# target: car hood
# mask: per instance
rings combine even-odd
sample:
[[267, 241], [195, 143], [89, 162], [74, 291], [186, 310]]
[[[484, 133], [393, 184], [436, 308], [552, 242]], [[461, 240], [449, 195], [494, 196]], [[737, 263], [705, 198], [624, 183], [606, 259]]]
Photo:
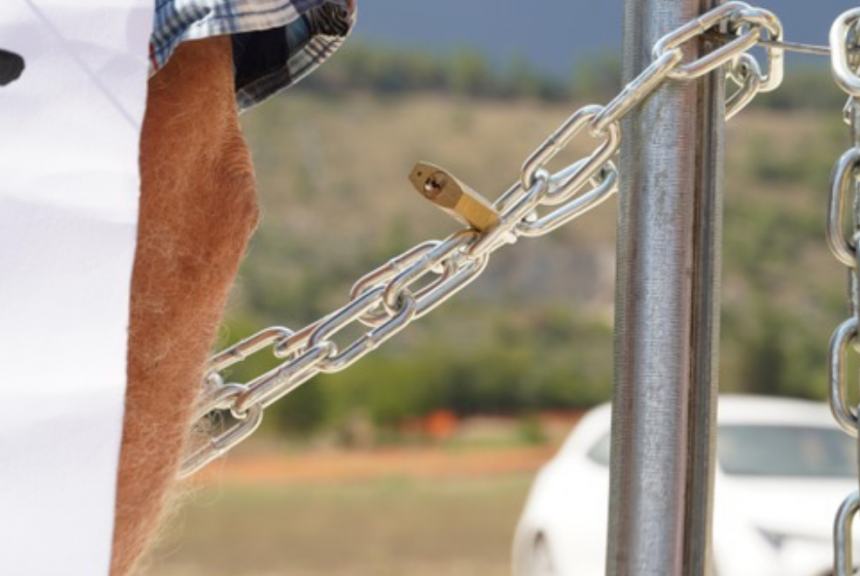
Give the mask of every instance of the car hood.
[[847, 495], [858, 488], [857, 480], [847, 479], [812, 478], [804, 479], [783, 478], [722, 477], [715, 487], [715, 499], [718, 509], [723, 508], [727, 514], [741, 514], [755, 527], [777, 535], [795, 536], [830, 540], [832, 533], [834, 516], [838, 507]]

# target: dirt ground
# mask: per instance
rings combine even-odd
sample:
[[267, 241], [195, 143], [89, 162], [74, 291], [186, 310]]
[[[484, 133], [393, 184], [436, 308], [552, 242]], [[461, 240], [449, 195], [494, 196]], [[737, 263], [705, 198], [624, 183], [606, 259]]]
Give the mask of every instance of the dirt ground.
[[503, 448], [483, 450], [458, 450], [439, 448], [382, 449], [369, 451], [317, 451], [285, 457], [281, 455], [260, 455], [237, 458], [216, 464], [203, 471], [195, 481], [202, 487], [223, 483], [233, 485], [283, 485], [313, 483], [351, 482], [398, 477], [406, 477], [412, 479], [478, 478], [494, 475], [532, 472], [549, 459], [555, 451], [555, 446]]
[[261, 455], [238, 457], [216, 465], [201, 475], [171, 519], [160, 544], [142, 573], [146, 576], [431, 576], [500, 576], [509, 574], [509, 551], [513, 532], [535, 470], [552, 455], [554, 447], [540, 446], [475, 449], [390, 449], [361, 452], [315, 452], [287, 456]]

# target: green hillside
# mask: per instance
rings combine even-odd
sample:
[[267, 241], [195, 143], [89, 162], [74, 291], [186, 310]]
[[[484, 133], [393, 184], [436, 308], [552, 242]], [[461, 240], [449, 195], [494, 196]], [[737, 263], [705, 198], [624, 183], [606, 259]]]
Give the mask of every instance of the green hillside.
[[[383, 97], [353, 91], [341, 98], [322, 92], [295, 92], [245, 115], [244, 121], [257, 166], [264, 218], [234, 294], [224, 341], [234, 340], [271, 323], [299, 327], [345, 302], [353, 279], [420, 240], [443, 237], [458, 226], [412, 190], [406, 177], [414, 161], [424, 159], [444, 165], [492, 199], [516, 179], [522, 159], [578, 105], [525, 99], [479, 99], [420, 94]], [[583, 407], [608, 398], [611, 390], [615, 203], [610, 202], [548, 238], [521, 242], [494, 257], [486, 274], [462, 294], [345, 373], [317, 378], [280, 404], [267, 426], [307, 432], [323, 426], [336, 429], [358, 415], [385, 427], [441, 407], [465, 414], [480, 412], [526, 413], [538, 409]], [[825, 382], [825, 349], [830, 332], [844, 314], [844, 274], [824, 247], [823, 218], [829, 169], [847, 142], [838, 107], [829, 112], [749, 110], [731, 125], [728, 134], [724, 252], [724, 300], [721, 388], [823, 398]], [[589, 141], [574, 144], [573, 153], [587, 150]], [[261, 359], [236, 374], [260, 368]]]

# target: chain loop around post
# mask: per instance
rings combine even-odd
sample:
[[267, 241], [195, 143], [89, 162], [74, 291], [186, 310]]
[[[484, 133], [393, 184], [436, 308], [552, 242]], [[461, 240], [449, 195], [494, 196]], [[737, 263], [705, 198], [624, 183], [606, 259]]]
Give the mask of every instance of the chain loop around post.
[[[680, 50], [683, 45], [720, 25], [724, 25], [736, 35], [735, 39], [720, 46], [690, 62], [680, 63], [668, 73], [671, 78], [679, 80], [693, 80], [713, 71], [751, 49], [763, 39], [778, 42], [783, 38], [782, 26], [778, 18], [772, 13], [764, 9], [754, 8], [743, 2], [727, 2], [661, 38], [653, 48], [654, 59], [667, 52]], [[769, 67], [761, 87], [762, 92], [776, 89], [782, 82], [784, 70], [784, 50], [776, 45], [767, 45], [766, 50]]]
[[[698, 38], [717, 26], [739, 16], [744, 9], [751, 7], [743, 2], [728, 2], [689, 22], [661, 38], [653, 48], [653, 57], [655, 61], [667, 53], [681, 53], [682, 46], [693, 40]], [[667, 73], [672, 78], [678, 80], [693, 80], [711, 72], [757, 44], [760, 33], [756, 27], [744, 31], [733, 40], [722, 45], [690, 62], [680, 62]]]
[[785, 49], [781, 46], [784, 36], [782, 24], [775, 14], [762, 8], [748, 7], [741, 9], [739, 18], [732, 21], [729, 26], [735, 26], [737, 34], [737, 27], [742, 28], [746, 26], [758, 27], [763, 36], [758, 39], [764, 47], [768, 65], [766, 73], [761, 74], [760, 92], [769, 92], [778, 88], [782, 83], [784, 76]]
[[757, 61], [751, 54], [742, 54], [732, 62], [727, 74], [728, 79], [737, 84], [739, 88], [727, 97], [725, 105], [726, 109], [725, 117], [727, 121], [732, 119], [748, 105], [761, 90], [765, 78]]
[[[594, 209], [617, 191], [619, 175], [613, 160], [621, 144], [621, 119], [666, 82], [676, 79], [687, 81], [731, 62], [728, 72], [742, 88], [729, 100], [730, 113], [738, 112], [755, 94], [781, 79], [781, 51], [769, 49], [770, 72], [765, 77], [746, 51], [762, 38], [781, 39], [781, 26], [774, 15], [741, 2], [729, 2], [666, 35], [654, 48], [654, 59], [646, 69], [605, 106], [591, 105], [582, 107], [564, 121], [524, 162], [519, 179], [492, 204], [499, 215], [498, 223], [482, 231], [471, 228], [460, 229], [443, 240], [426, 240], [361, 277], [352, 287], [346, 305], [297, 331], [279, 327], [267, 329], [226, 349], [211, 360], [197, 415], [204, 430], [212, 414], [227, 413], [233, 417], [225, 430], [192, 447], [182, 464], [180, 475], [186, 477], [245, 438], [258, 426], [265, 408], [320, 373], [342, 371], [470, 284], [482, 273], [495, 251], [520, 239], [544, 235]], [[243, 384], [226, 383], [222, 371], [267, 348], [283, 363]], [[737, 37], [692, 62], [682, 64], [684, 52], [681, 45], [719, 26]], [[547, 165], [583, 132], [599, 141], [588, 154], [555, 173]], [[348, 325], [360, 322], [370, 329], [342, 348], [331, 339]]]

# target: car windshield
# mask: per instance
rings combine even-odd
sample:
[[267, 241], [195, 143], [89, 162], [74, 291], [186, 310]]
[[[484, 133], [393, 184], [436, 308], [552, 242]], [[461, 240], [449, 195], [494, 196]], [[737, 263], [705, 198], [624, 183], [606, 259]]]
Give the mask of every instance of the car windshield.
[[839, 430], [821, 427], [782, 425], [723, 425], [719, 427], [718, 456], [721, 467], [726, 474], [750, 476], [826, 477], [856, 477], [855, 461], [856, 441]]

